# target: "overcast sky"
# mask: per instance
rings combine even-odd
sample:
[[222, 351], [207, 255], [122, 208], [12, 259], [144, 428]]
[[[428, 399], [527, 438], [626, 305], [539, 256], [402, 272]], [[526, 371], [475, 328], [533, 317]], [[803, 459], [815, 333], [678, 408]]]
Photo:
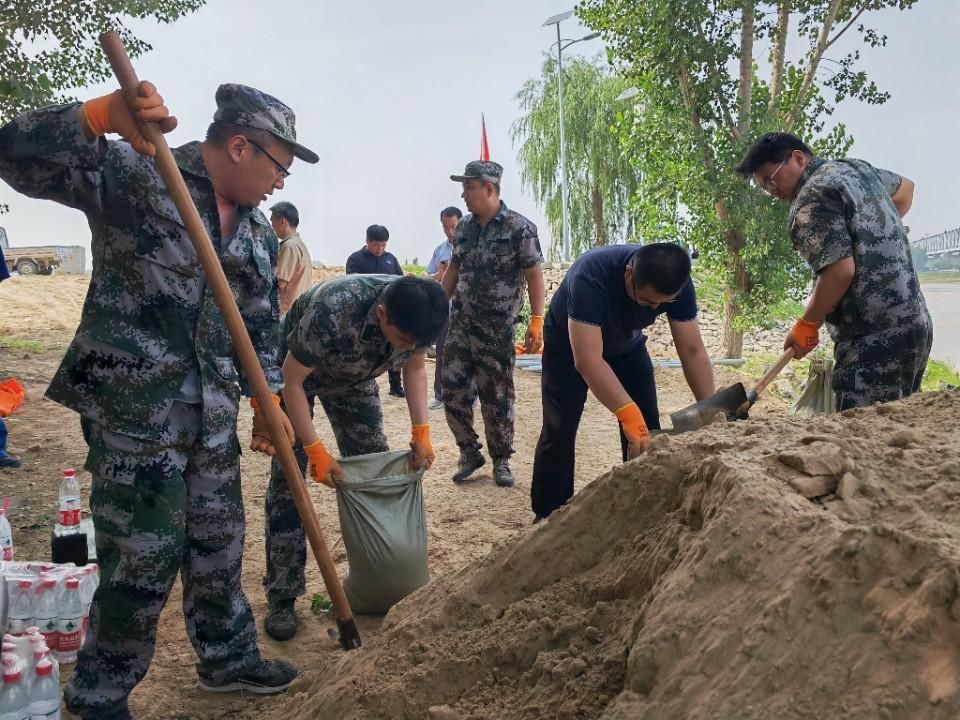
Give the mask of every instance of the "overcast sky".
[[[169, 138], [174, 145], [201, 138], [213, 114], [215, 88], [224, 81], [254, 85], [280, 98], [296, 111], [298, 138], [321, 156], [318, 166], [295, 162], [285, 187], [261, 209], [281, 199], [293, 202], [301, 212], [301, 233], [315, 261], [343, 265], [348, 254], [361, 246], [366, 225], [385, 224], [392, 234], [388, 248], [402, 260], [426, 262], [441, 237], [438, 212], [447, 205], [460, 204], [459, 186], [447, 178], [479, 154], [481, 112], [485, 113], [492, 158], [505, 166], [503, 199], [539, 225], [544, 251], [551, 242], [542, 213], [521, 190], [508, 130], [518, 112], [514, 96], [525, 80], [539, 73], [543, 53], [555, 39], [552, 28], [542, 28], [543, 19], [572, 7], [564, 0], [488, 0], [471, 3], [430, 0], [343, 2], [292, 0], [213, 0], [202, 10], [169, 26], [138, 25], [137, 32], [156, 49], [135, 63], [141, 78], [154, 80], [181, 125]], [[836, 113], [857, 139], [852, 154], [911, 177], [918, 184], [914, 206], [908, 220], [914, 237], [960, 225], [960, 210], [955, 199], [956, 130], [960, 116], [960, 83], [956, 69], [956, 34], [960, 26], [960, 0], [921, 0], [912, 11], [875, 14], [875, 25], [891, 36], [887, 48], [865, 51], [863, 66], [894, 97], [882, 107], [847, 104]], [[0, 182], [0, 201], [9, 204], [12, 212], [0, 218], [13, 245], [58, 244], [89, 245], [89, 231], [81, 213], [18, 196]], [[579, 37], [587, 32], [573, 18], [563, 24], [564, 37]], [[571, 48], [593, 55], [603, 47], [596, 39]], [[116, 87], [106, 84], [77, 93], [90, 98]]]

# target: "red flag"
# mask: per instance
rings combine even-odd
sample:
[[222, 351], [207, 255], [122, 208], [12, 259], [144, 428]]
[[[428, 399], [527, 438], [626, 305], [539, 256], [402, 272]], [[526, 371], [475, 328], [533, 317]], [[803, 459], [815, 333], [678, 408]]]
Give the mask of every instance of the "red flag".
[[481, 142], [480, 159], [486, 161], [490, 161], [490, 155], [485, 124], [485, 119], [482, 113], [482, 133]]

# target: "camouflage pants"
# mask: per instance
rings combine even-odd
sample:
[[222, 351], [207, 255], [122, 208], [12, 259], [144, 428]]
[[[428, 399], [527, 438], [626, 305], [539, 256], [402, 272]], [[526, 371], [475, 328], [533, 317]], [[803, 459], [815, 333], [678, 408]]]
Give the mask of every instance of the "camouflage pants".
[[515, 402], [513, 371], [515, 363], [514, 326], [512, 322], [490, 318], [479, 322], [455, 313], [451, 317], [443, 349], [442, 392], [446, 419], [460, 449], [479, 451], [482, 446], [473, 425], [473, 403], [479, 396], [489, 454], [492, 459], [508, 459], [513, 453]]
[[[263, 581], [269, 601], [295, 598], [305, 593], [306, 540], [304, 530], [285, 478], [276, 459], [271, 464], [271, 476], [265, 503], [265, 538], [267, 571]], [[311, 417], [313, 416], [315, 400], [319, 399], [330, 422], [342, 457], [388, 451], [388, 445], [384, 430], [378, 386], [374, 379], [353, 386], [325, 389], [307, 394]], [[307, 458], [299, 439], [294, 449], [301, 472], [307, 478]]]
[[187, 633], [198, 656], [197, 670], [215, 681], [233, 677], [259, 661], [254, 618], [241, 586], [241, 567], [245, 528], [239, 468], [239, 443], [234, 431], [227, 442], [208, 442], [202, 434], [201, 405], [174, 402], [158, 441], [144, 441], [118, 434], [86, 419], [81, 422], [90, 451], [85, 466], [93, 475], [90, 503], [102, 576], [90, 610], [89, 630], [65, 694], [68, 709], [77, 716], [104, 718], [125, 708], [128, 694], [145, 675], [154, 654], [158, 620], [179, 571], [182, 579], [184, 615]]
[[873, 335], [837, 342], [835, 349], [835, 364], [833, 382], [838, 411], [899, 400], [919, 391], [931, 349], [933, 336], [931, 319], [926, 315], [914, 323]]

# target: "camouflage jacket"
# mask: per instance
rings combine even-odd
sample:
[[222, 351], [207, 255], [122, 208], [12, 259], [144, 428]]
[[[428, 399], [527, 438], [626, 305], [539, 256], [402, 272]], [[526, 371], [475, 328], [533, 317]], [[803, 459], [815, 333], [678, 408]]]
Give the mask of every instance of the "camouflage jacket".
[[524, 271], [543, 262], [536, 225], [523, 216], [509, 209], [501, 201], [501, 210], [483, 229], [470, 213], [458, 223], [453, 245], [451, 264], [458, 269], [458, 280], [452, 300], [453, 312], [473, 317], [489, 317], [502, 319], [510, 324], [515, 322], [522, 307], [525, 284]]
[[[91, 231], [92, 276], [76, 334], [46, 394], [49, 398], [118, 433], [149, 439], [159, 437], [167, 413], [189, 373], [198, 371], [206, 434], [234, 433], [240, 393], [250, 394], [245, 378], [238, 373], [232, 343], [178, 212], [152, 160], [137, 154], [126, 142], [88, 141], [82, 130], [79, 104], [46, 108], [18, 117], [0, 129], [0, 176], [16, 190], [30, 197], [49, 199], [85, 212]], [[254, 208], [239, 208], [237, 232], [233, 238], [222, 238], [213, 188], [202, 161], [199, 143], [190, 143], [172, 151], [215, 247], [272, 390], [283, 386], [279, 366], [279, 311], [274, 271], [278, 241], [263, 213]]]
[[348, 275], [334, 278], [314, 286], [299, 297], [282, 321], [282, 352], [288, 351], [302, 365], [313, 369], [303, 387], [308, 392], [316, 392], [326, 387], [352, 385], [374, 378], [387, 371], [401, 368], [414, 352], [398, 350], [389, 344], [380, 329], [376, 317], [376, 308], [386, 287], [400, 276], [389, 275]]
[[903, 181], [896, 173], [875, 168], [862, 160], [851, 159], [828, 161], [817, 158], [811, 162], [801, 177], [789, 217], [789, 231], [794, 246], [817, 275], [826, 267], [850, 256], [855, 261], [855, 274], [848, 292], [826, 318], [828, 329], [836, 342], [883, 332], [909, 323], [926, 322], [927, 310], [914, 267], [905, 229], [891, 198]]

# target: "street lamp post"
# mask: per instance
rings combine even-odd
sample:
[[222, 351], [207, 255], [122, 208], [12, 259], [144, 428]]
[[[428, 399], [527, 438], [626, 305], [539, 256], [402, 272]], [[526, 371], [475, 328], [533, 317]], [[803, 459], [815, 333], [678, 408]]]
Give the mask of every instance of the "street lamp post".
[[560, 23], [573, 15], [575, 11], [571, 10], [548, 18], [542, 26], [556, 25], [557, 38], [558, 83], [560, 146], [561, 184], [562, 218], [562, 258], [569, 262], [571, 255], [570, 229], [569, 214], [569, 195], [567, 182], [564, 111], [562, 51], [575, 43], [596, 38], [600, 33], [593, 33], [582, 38], [571, 40], [564, 44], [560, 31]]

